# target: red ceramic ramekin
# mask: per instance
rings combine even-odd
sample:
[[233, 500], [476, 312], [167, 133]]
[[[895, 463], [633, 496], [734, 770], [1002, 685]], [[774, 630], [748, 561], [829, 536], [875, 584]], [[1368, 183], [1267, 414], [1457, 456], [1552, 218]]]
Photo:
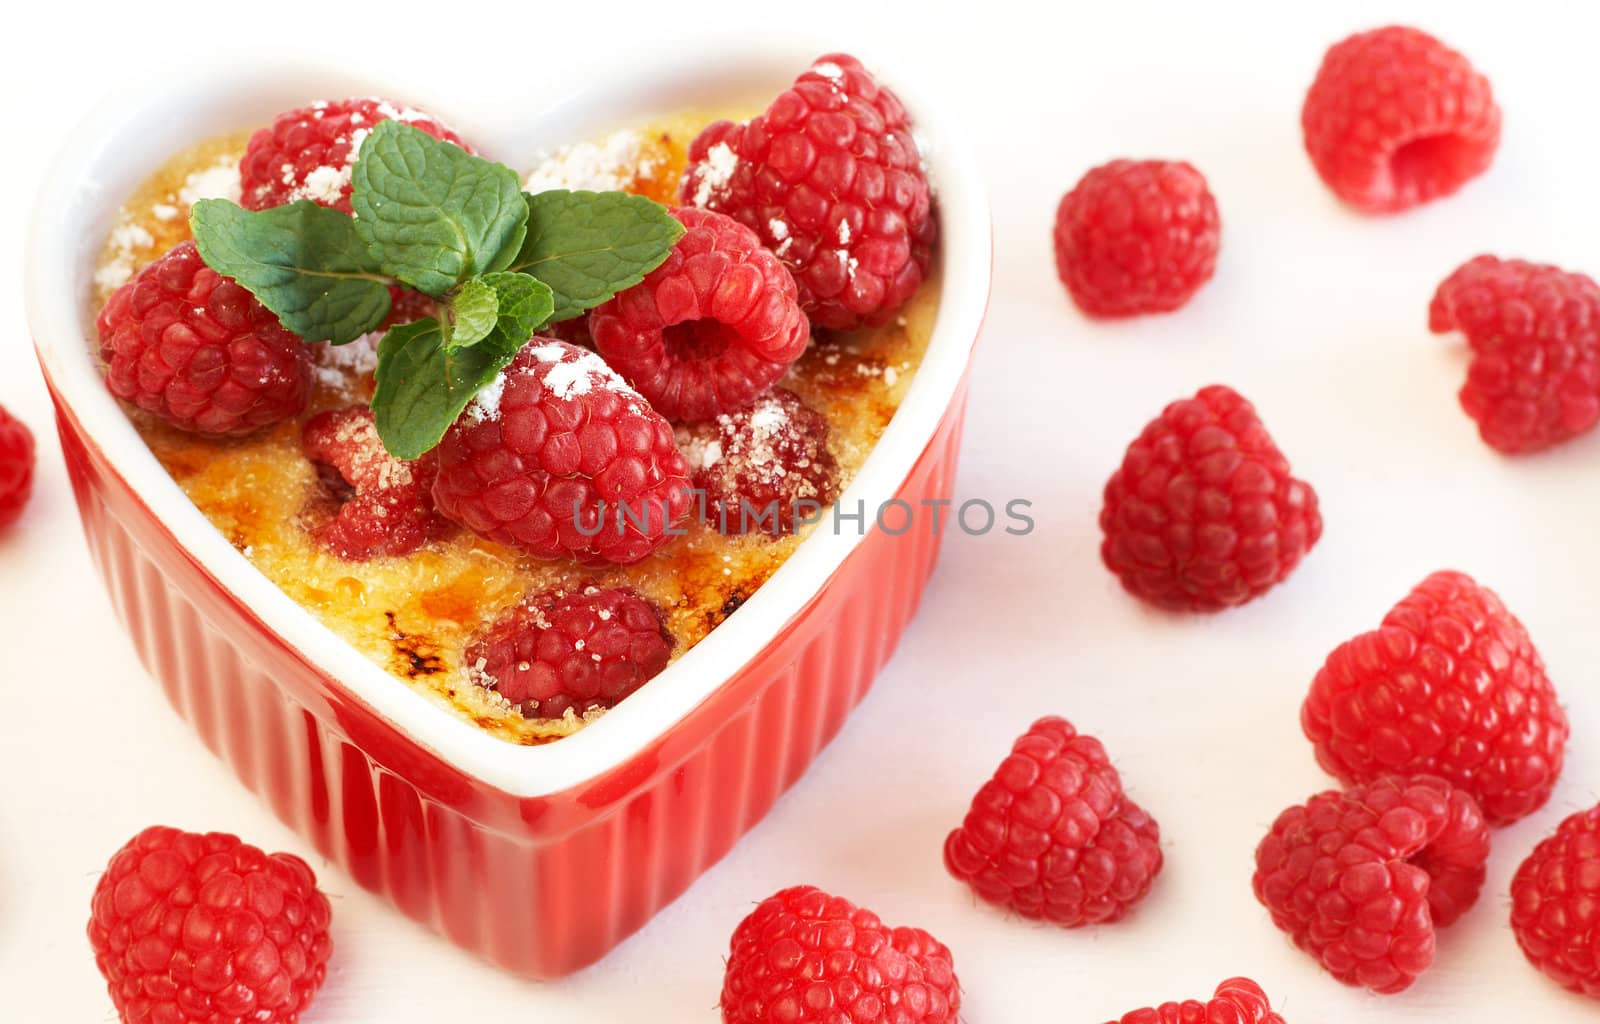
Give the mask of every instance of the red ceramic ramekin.
[[[28, 318], [58, 412], [59, 431], [88, 542], [120, 616], [150, 672], [205, 743], [283, 818], [362, 884], [462, 946], [518, 973], [553, 978], [594, 962], [683, 891], [763, 816], [839, 728], [894, 648], [935, 562], [939, 539], [925, 521], [897, 534], [873, 524], [873, 511], [896, 497], [912, 506], [949, 498], [959, 442], [968, 362], [985, 309], [992, 273], [987, 199], [972, 162], [944, 123], [897, 75], [886, 74], [915, 117], [942, 215], [943, 297], [930, 347], [904, 402], [840, 506], [867, 510], [867, 526], [824, 524], [730, 620], [629, 700], [577, 735], [545, 747], [510, 746], [449, 714], [357, 654], [258, 573], [199, 513], [154, 459], [104, 386], [91, 352], [92, 318], [88, 305], [95, 256], [122, 198], [169, 154], [197, 139], [266, 122], [273, 113], [317, 97], [388, 91], [320, 72], [234, 69], [226, 76], [119, 101], [77, 132], [39, 201], [29, 261]], [[499, 124], [450, 119], [499, 158], [520, 167], [551, 146], [688, 107], [776, 94], [815, 54], [745, 45], [633, 65], [547, 110], [505, 111]], [[904, 512], [895, 509], [885, 521], [897, 530]]]

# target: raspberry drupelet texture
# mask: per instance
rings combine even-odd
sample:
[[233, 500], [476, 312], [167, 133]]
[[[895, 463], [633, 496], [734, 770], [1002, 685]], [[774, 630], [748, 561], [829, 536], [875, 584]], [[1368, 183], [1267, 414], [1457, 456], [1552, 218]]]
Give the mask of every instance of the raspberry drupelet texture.
[[793, 278], [750, 230], [725, 215], [686, 208], [671, 211], [686, 229], [667, 259], [638, 285], [624, 291], [591, 312], [588, 326], [596, 347], [608, 363], [645, 396], [659, 413], [674, 421], [707, 419], [744, 407], [780, 378], [810, 343], [809, 324], [798, 306]]
[[1124, 794], [1121, 779], [1098, 740], [1078, 734], [1071, 724], [1060, 718], [1043, 718], [1032, 726], [976, 796], [962, 826], [948, 835], [944, 860], [951, 875], [968, 883], [982, 899], [1030, 918], [1070, 927], [1119, 921], [1148, 893], [1163, 864], [1158, 824]]
[[1285, 579], [1321, 536], [1322, 524], [1316, 495], [1310, 485], [1291, 476], [1289, 463], [1271, 439], [1250, 403], [1227, 386], [1204, 387], [1195, 397], [1171, 403], [1130, 446], [1122, 464], [1106, 484], [1101, 515], [1103, 561], [1131, 594], [1170, 610], [1213, 611], [1251, 601]]
[[372, 411], [366, 406], [352, 406], [317, 414], [302, 427], [302, 449], [317, 467], [326, 489], [337, 504], [330, 515], [310, 528], [317, 543], [341, 558], [360, 561], [379, 556], [398, 556], [412, 553], [451, 527], [434, 509], [430, 492], [436, 468], [431, 454], [413, 462], [398, 460], [386, 451], [377, 432]]
[[529, 718], [560, 719], [570, 710], [577, 714], [613, 707], [666, 667], [674, 645], [660, 611], [629, 588], [593, 589], [571, 594], [547, 593], [530, 598], [515, 607], [470, 644], [463, 659], [474, 681], [493, 688]]
[[1411, 778], [1390, 777], [1343, 792], [1328, 791], [1282, 813], [1257, 849], [1253, 889], [1277, 925], [1339, 981], [1385, 995], [1407, 989], [1434, 961], [1436, 928], [1449, 927], [1474, 904], [1484, 883], [1490, 831], [1472, 797], [1439, 778], [1419, 776]]
[[873, 913], [810, 886], [785, 889], [761, 903], [734, 931], [720, 1004], [725, 1024], [957, 1024], [961, 993], [948, 948], [922, 929], [886, 927]]
[[1285, 1024], [1284, 1018], [1273, 1010], [1263, 988], [1248, 978], [1234, 978], [1222, 982], [1208, 1001], [1188, 1000], [1178, 1003], [1168, 1002], [1159, 1006], [1133, 1011], [1108, 1024]]
[[1511, 884], [1511, 926], [1521, 949], [1532, 964], [1557, 983], [1571, 990], [1600, 1000], [1600, 806], [1574, 814], [1563, 821], [1554, 834], [1540, 843], [1518, 870]]
[[1550, 266], [1484, 255], [1468, 261], [1440, 284], [1429, 307], [1429, 326], [1436, 334], [1458, 330], [1466, 336], [1471, 353], [1467, 379], [1460, 392], [1461, 406], [1477, 424], [1483, 440], [1497, 450], [1511, 455], [1542, 450], [1592, 430], [1600, 419], [1600, 286], [1587, 276]]
[[746, 123], [717, 122], [707, 127], [691, 144], [680, 197], [684, 203], [727, 213], [755, 231], [792, 271], [799, 287], [800, 303], [815, 327], [846, 329], [884, 322], [914, 294], [926, 275], [937, 230], [929, 185], [907, 114], [897, 97], [883, 86], [853, 57], [834, 53], [820, 58], [760, 115]]
[[631, 564], [667, 542], [692, 505], [685, 462], [675, 445], [672, 427], [594, 353], [553, 339], [535, 337], [496, 382], [479, 394], [445, 435], [435, 452], [439, 466], [433, 487], [435, 506], [446, 516], [482, 536], [547, 559], [570, 557], [591, 564]]
[[1463, 573], [1446, 571], [1432, 574], [1390, 611], [1379, 628], [1338, 646], [1316, 677], [1300, 714], [1321, 766], [1347, 784], [1370, 782], [1386, 774], [1433, 774], [1474, 796], [1490, 825], [1503, 827], [1544, 806], [1560, 774], [1569, 732], [1569, 723], [1526, 629], [1493, 592]]
[[1338, 197], [1362, 211], [1378, 213], [1398, 211], [1452, 193], [1489, 167], [1499, 142], [1502, 118], [1488, 81], [1465, 58], [1430, 35], [1412, 28], [1392, 26], [1356, 34], [1329, 48], [1301, 109], [1304, 144], [1316, 171]]
[[5, 408], [0, 406], [0, 531], [18, 521], [32, 493], [36, 453], [35, 442], [32, 434], [25, 424], [11, 416]]
[[112, 295], [98, 317], [97, 328], [108, 388], [112, 393], [184, 430], [211, 435], [243, 435], [294, 416], [304, 410], [311, 385], [307, 346], [240, 285], [205, 266], [193, 242], [183, 242], [140, 271]]
[[241, 205], [250, 210], [260, 210], [306, 199], [351, 214], [351, 167], [363, 141], [378, 122], [397, 119], [430, 135], [473, 151], [457, 134], [427, 114], [378, 98], [355, 98], [336, 101], [320, 101], [280, 114], [270, 126], [259, 130], [249, 139], [240, 166], [242, 194]]
[[1214, 273], [1220, 242], [1220, 221], [1216, 203], [1201, 172], [1186, 162], [1117, 160], [1091, 170], [1060, 200], [1053, 234], [1057, 273], [1079, 308], [1091, 316], [1112, 317], [1171, 311], [1183, 306]]
[[191, 833], [155, 826], [138, 834], [114, 856], [94, 891], [88, 937], [119, 1017], [126, 1024], [295, 1024], [324, 981], [331, 952], [329, 900], [317, 889], [312, 871], [302, 859], [286, 853], [269, 855], [231, 835]]

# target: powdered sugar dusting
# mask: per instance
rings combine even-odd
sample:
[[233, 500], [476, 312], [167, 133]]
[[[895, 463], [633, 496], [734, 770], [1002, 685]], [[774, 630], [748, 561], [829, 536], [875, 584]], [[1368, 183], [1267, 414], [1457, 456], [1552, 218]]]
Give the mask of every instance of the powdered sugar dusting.
[[143, 226], [132, 223], [121, 223], [112, 230], [109, 241], [111, 256], [95, 273], [95, 282], [98, 287], [107, 290], [118, 288], [131, 278], [138, 251], [147, 249], [154, 245], [154, 238]]
[[188, 175], [178, 194], [178, 199], [183, 206], [190, 207], [202, 199], [217, 198], [238, 202], [242, 195], [238, 164], [234, 158], [224, 157], [210, 167], [196, 171]]
[[705, 207], [714, 196], [726, 188], [739, 164], [738, 156], [727, 143], [717, 143], [708, 150], [704, 161], [699, 168], [699, 177], [693, 201], [695, 206]]
[[313, 373], [319, 385], [335, 389], [344, 388], [375, 371], [377, 362], [377, 346], [383, 332], [378, 331], [366, 334], [344, 345], [320, 344], [312, 346], [313, 362]]
[[494, 380], [477, 392], [466, 408], [465, 415], [477, 424], [498, 419], [506, 381], [506, 374], [502, 371]]
[[823, 77], [838, 81], [844, 77], [844, 69], [836, 63], [831, 61], [822, 61], [813, 65], [812, 70]]
[[555, 189], [571, 189], [601, 191], [621, 190], [632, 184], [635, 178], [649, 174], [654, 168], [654, 161], [643, 157], [643, 138], [635, 131], [618, 131], [597, 142], [582, 142], [567, 146], [545, 157], [528, 176], [525, 183], [526, 190], [533, 193]]

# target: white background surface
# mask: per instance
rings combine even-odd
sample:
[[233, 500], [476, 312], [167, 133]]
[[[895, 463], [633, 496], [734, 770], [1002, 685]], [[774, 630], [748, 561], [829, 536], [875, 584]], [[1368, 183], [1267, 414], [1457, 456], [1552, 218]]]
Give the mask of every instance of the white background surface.
[[[858, 3], [787, 8], [766, 21], [729, 2], [606, 6], [387, 5], [347, 16], [329, 2], [258, 5], [41, 5], [0, 66], [0, 120], [9, 138], [0, 172], [0, 402], [30, 422], [42, 444], [37, 496], [19, 528], [0, 538], [0, 638], [6, 665], [0, 732], [0, 1021], [79, 1022], [112, 1018], [83, 933], [96, 874], [127, 837], [152, 822], [234, 831], [265, 847], [311, 854], [199, 746], [136, 663], [87, 560], [20, 307], [22, 236], [40, 165], [73, 121], [139, 64], [182, 62], [188, 52], [261, 52], [384, 70], [415, 85], [409, 99], [460, 108], [506, 92], [557, 97], [581, 81], [584, 53], [618, 32], [687, 47], [704, 27], [775, 32], [798, 19], [919, 68], [969, 129], [992, 188], [997, 263], [993, 305], [977, 363], [958, 497], [1031, 498], [1039, 528], [1028, 538], [951, 536], [921, 613], [871, 696], [809, 775], [723, 863], [599, 966], [558, 984], [532, 984], [497, 973], [422, 930], [312, 856], [335, 907], [335, 963], [307, 1022], [714, 1021], [727, 936], [755, 901], [788, 884], [811, 882], [938, 935], [954, 949], [968, 1022], [1098, 1022], [1164, 999], [1205, 996], [1227, 975], [1255, 976], [1292, 1023], [1593, 1021], [1597, 1005], [1559, 991], [1522, 962], [1507, 925], [1507, 885], [1518, 862], [1561, 817], [1600, 798], [1600, 696], [1595, 687], [1600, 435], [1537, 458], [1507, 461], [1483, 447], [1453, 398], [1465, 368], [1460, 343], [1428, 335], [1424, 316], [1433, 285], [1458, 263], [1482, 250], [1600, 271], [1599, 137], [1592, 129], [1600, 11], [1574, 5], [1343, 3], [1312, 14], [1269, 1], [1218, 14], [1159, 4], [1039, 11], [997, 4], [878, 9]], [[1567, 772], [1546, 810], [1496, 837], [1489, 882], [1478, 908], [1441, 938], [1436, 966], [1405, 996], [1380, 998], [1340, 987], [1287, 943], [1249, 893], [1253, 848], [1279, 810], [1327, 786], [1297, 726], [1298, 705], [1320, 661], [1336, 643], [1368, 627], [1428, 571], [1463, 568], [1496, 588], [1530, 628], [1574, 720]], [[1206, 619], [1151, 614], [1123, 595], [1097, 561], [1099, 491], [1128, 441], [1165, 402], [1219, 380], [1251, 396], [1297, 471], [1319, 490], [1327, 525], [1323, 541], [1287, 584], [1250, 607]], [[1160, 820], [1169, 863], [1152, 895], [1124, 925], [1068, 933], [1017, 921], [978, 904], [941, 869], [941, 840], [1017, 734], [1044, 713], [1063, 714], [1107, 743], [1131, 793]], [[1457, 197], [1391, 220], [1362, 219], [1339, 208], [1314, 176], [1299, 145], [1298, 106], [1325, 46], [1351, 31], [1398, 19], [1436, 32], [1489, 73], [1505, 113], [1505, 138], [1492, 171]], [[1104, 326], [1081, 318], [1055, 281], [1047, 237], [1056, 200], [1088, 166], [1119, 156], [1187, 157], [1207, 174], [1223, 214], [1219, 274], [1184, 312]]]

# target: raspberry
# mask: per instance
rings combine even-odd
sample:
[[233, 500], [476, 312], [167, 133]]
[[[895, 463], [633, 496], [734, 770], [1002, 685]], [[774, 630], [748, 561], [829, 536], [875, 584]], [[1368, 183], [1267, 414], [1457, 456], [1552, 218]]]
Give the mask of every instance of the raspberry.
[[1204, 387], [1194, 398], [1171, 403], [1129, 447], [1122, 464], [1106, 484], [1100, 522], [1103, 532], [1102, 559], [1129, 592], [1163, 608], [1209, 612], [1250, 601], [1285, 579], [1321, 536], [1322, 524], [1316, 495], [1310, 485], [1291, 476], [1289, 464], [1267, 433], [1251, 404], [1227, 386]]
[[907, 114], [897, 98], [849, 55], [822, 56], [761, 114], [747, 123], [713, 122], [691, 143], [680, 193], [684, 202], [731, 215], [756, 232], [795, 274], [801, 305], [814, 326], [840, 330], [884, 322], [913, 295], [926, 275], [937, 230], [929, 186]]
[[498, 692], [530, 718], [561, 719], [569, 709], [578, 714], [612, 707], [667, 667], [674, 644], [659, 610], [630, 589], [619, 588], [570, 594], [548, 593], [524, 601], [469, 645], [464, 658], [475, 681]]
[[968, 883], [982, 899], [1027, 917], [1069, 928], [1118, 921], [1147, 894], [1163, 863], [1157, 822], [1123, 794], [1121, 779], [1098, 740], [1078, 734], [1071, 724], [1061, 718], [1043, 718], [1017, 740], [1010, 755], [977, 794], [962, 826], [950, 833], [945, 845], [945, 863], [952, 876]]
[[304, 409], [309, 394], [310, 374], [307, 346], [240, 285], [205, 266], [193, 242], [183, 242], [146, 267], [113, 294], [98, 317], [97, 327], [108, 388], [113, 394], [185, 430], [212, 435], [243, 435], [294, 416]]
[[1511, 925], [1519, 945], [1531, 963], [1564, 988], [1600, 999], [1600, 884], [1600, 805], [1564, 819], [1554, 834], [1540, 843], [1518, 870], [1511, 884]]
[[26, 425], [11, 416], [4, 408], [0, 406], [0, 531], [18, 521], [31, 495], [36, 457], [34, 438]]
[[734, 931], [721, 999], [723, 1024], [957, 1024], [961, 993], [949, 950], [929, 933], [917, 928], [888, 928], [872, 913], [808, 885], [783, 890], [761, 903]]
[[682, 208], [671, 211], [686, 229], [665, 262], [635, 285], [590, 312], [589, 329], [599, 353], [670, 420], [706, 419], [744, 407], [780, 378], [809, 344], [809, 326], [797, 303], [794, 281], [775, 256], [763, 249], [754, 233], [723, 214]]
[[320, 545], [342, 558], [359, 562], [378, 556], [397, 556], [411, 553], [449, 526], [434, 510], [430, 493], [436, 466], [430, 456], [410, 463], [394, 458], [385, 449], [378, 434], [371, 409], [360, 405], [322, 412], [304, 424], [301, 443], [307, 458], [316, 464], [326, 487], [338, 503], [331, 516], [311, 530]]
[[1385, 994], [1403, 991], [1434, 962], [1436, 928], [1450, 926], [1476, 901], [1485, 878], [1490, 833], [1472, 796], [1433, 776], [1389, 777], [1344, 792], [1326, 791], [1282, 813], [1257, 849], [1253, 888], [1277, 925], [1339, 981]]
[[437, 507], [446, 516], [486, 538], [521, 549], [542, 558], [574, 557], [589, 564], [637, 562], [669, 540], [691, 505], [685, 460], [675, 447], [672, 427], [592, 352], [549, 338], [534, 338], [496, 382], [478, 396], [446, 434], [436, 450], [439, 466], [432, 493]]
[[1080, 309], [1091, 316], [1112, 317], [1177, 310], [1214, 274], [1220, 239], [1220, 224], [1216, 203], [1202, 174], [1187, 162], [1118, 160], [1090, 170], [1061, 200], [1055, 217], [1054, 242], [1057, 272]]
[[1235, 978], [1220, 983], [1213, 998], [1205, 1002], [1187, 1000], [1182, 1003], [1165, 1003], [1158, 1007], [1133, 1011], [1112, 1024], [1285, 1024], [1284, 1018], [1273, 1011], [1264, 992], [1258, 984], [1247, 978]]
[[252, 134], [240, 164], [242, 193], [241, 206], [254, 211], [307, 199], [347, 214], [351, 213], [351, 166], [362, 142], [379, 121], [398, 119], [436, 138], [473, 151], [456, 133], [428, 115], [378, 98], [356, 98], [337, 101], [321, 101], [280, 114], [271, 125]]
[[1319, 764], [1346, 784], [1370, 782], [1383, 775], [1425, 773], [1442, 777], [1475, 798], [1491, 826], [1504, 826], [1533, 812], [1546, 803], [1562, 767], [1569, 725], [1527, 631], [1492, 592], [1460, 572], [1437, 572], [1427, 578], [1387, 614], [1380, 628], [1344, 643], [1334, 651], [1316, 677], [1300, 714], [1304, 731], [1315, 747]]
[[757, 529], [775, 537], [795, 533], [797, 523], [815, 519], [818, 512], [832, 503], [838, 492], [838, 464], [828, 448], [828, 422], [790, 390], [776, 388], [747, 408], [678, 430], [679, 443], [689, 460], [693, 485], [705, 494], [707, 514], [724, 533], [740, 534]]
[[1600, 421], [1600, 288], [1590, 277], [1546, 265], [1479, 255], [1456, 270], [1438, 288], [1429, 307], [1429, 326], [1436, 334], [1460, 329], [1466, 336], [1473, 356], [1460, 397], [1462, 407], [1475, 421], [1486, 444], [1507, 454], [1537, 451], [1586, 433]]
[[190, 833], [153, 826], [136, 836], [114, 856], [94, 892], [88, 936], [118, 1014], [125, 1024], [294, 1024], [323, 983], [331, 950], [329, 903], [304, 860], [286, 853], [269, 855], [231, 835]]
[[1353, 35], [1329, 48], [1305, 100], [1301, 116], [1305, 147], [1318, 174], [1339, 198], [1365, 212], [1396, 212], [1451, 193], [1488, 168], [1498, 145], [1502, 118], [1487, 80], [1461, 55], [1426, 33], [1408, 27], [1392, 26]]

